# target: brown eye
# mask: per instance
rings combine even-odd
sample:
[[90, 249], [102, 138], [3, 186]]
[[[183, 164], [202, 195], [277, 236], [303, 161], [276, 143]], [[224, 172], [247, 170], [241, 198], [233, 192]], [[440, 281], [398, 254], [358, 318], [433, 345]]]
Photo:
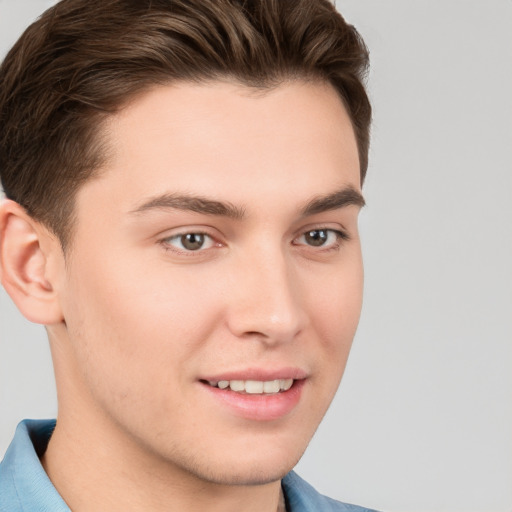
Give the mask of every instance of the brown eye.
[[164, 244], [182, 252], [198, 252], [213, 247], [215, 243], [211, 236], [200, 232], [191, 232], [180, 234], [162, 240]]
[[201, 249], [203, 247], [205, 240], [204, 234], [198, 233], [188, 233], [180, 237], [180, 241], [183, 248], [187, 250], [194, 251]]
[[304, 234], [304, 240], [307, 245], [314, 246], [318, 247], [324, 245], [328, 241], [329, 237], [329, 230], [312, 230]]
[[325, 228], [315, 229], [307, 231], [294, 240], [294, 245], [301, 245], [318, 248], [327, 249], [334, 249], [339, 248], [342, 241], [349, 239], [349, 236], [345, 233], [343, 231]]

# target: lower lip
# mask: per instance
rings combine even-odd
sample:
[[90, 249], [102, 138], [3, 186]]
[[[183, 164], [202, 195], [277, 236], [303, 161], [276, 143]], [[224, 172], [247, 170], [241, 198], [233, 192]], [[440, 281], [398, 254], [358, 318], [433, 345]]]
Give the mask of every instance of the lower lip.
[[201, 382], [202, 386], [223, 405], [228, 407], [235, 415], [247, 419], [259, 421], [270, 421], [282, 418], [289, 414], [297, 405], [300, 400], [303, 388], [305, 383], [305, 379], [294, 381], [293, 386], [289, 390], [274, 394], [253, 394], [239, 393], [226, 389], [217, 388]]

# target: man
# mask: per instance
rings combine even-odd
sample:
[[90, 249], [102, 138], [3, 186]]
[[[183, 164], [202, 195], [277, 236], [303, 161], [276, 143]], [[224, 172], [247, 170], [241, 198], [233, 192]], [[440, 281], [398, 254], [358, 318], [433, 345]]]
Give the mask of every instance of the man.
[[30, 26], [5, 59], [0, 74], [0, 172], [6, 198], [0, 209], [0, 266], [3, 286], [26, 318], [47, 327], [55, 370], [59, 405], [57, 422], [22, 422], [0, 468], [0, 510], [108, 510], [251, 511], [364, 510], [323, 497], [292, 472], [332, 400], [341, 379], [359, 317], [362, 291], [362, 264], [356, 217], [364, 201], [360, 190], [366, 172], [371, 111], [362, 81], [368, 60], [364, 43], [328, 1], [144, 0], [63, 0]]

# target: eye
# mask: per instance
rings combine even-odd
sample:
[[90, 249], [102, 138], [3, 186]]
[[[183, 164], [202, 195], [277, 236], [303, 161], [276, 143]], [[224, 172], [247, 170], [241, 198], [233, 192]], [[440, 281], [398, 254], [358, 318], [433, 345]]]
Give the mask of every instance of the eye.
[[335, 248], [341, 239], [347, 239], [348, 237], [346, 234], [340, 231], [331, 229], [314, 229], [306, 232], [296, 239], [296, 244], [303, 245], [307, 245], [312, 247]]
[[208, 249], [214, 246], [215, 244], [214, 240], [208, 234], [197, 232], [191, 232], [189, 233], [185, 233], [166, 238], [163, 242], [166, 245], [171, 246], [179, 251], [186, 252], [195, 252]]

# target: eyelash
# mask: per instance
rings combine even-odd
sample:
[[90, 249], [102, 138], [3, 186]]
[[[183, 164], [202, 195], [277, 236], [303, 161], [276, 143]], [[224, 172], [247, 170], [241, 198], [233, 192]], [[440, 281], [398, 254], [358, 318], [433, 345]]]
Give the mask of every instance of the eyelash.
[[[193, 257], [210, 250], [216, 246], [221, 247], [221, 243], [215, 241], [213, 236], [203, 231], [192, 231], [183, 232], [161, 239], [159, 242], [166, 252], [172, 252], [179, 255], [183, 255], [189, 257]], [[312, 250], [325, 253], [338, 250], [344, 242], [349, 241], [351, 237], [345, 231], [324, 227], [319, 227], [306, 230], [293, 240], [293, 245], [298, 246], [302, 245]], [[211, 246], [205, 249], [201, 248], [197, 250], [190, 250], [175, 248], [170, 242], [173, 240], [179, 240], [188, 235], [204, 236], [211, 240]], [[317, 246], [306, 244], [296, 243], [297, 240], [314, 232], [326, 232], [334, 234], [337, 241], [328, 246], [321, 245]]]
[[[179, 255], [183, 255], [189, 257], [193, 257], [205, 252], [211, 248], [215, 246], [219, 247], [221, 244], [215, 241], [214, 237], [207, 233], [199, 230], [197, 231], [191, 230], [166, 237], [158, 242], [162, 245], [166, 252], [172, 252]], [[169, 243], [173, 240], [179, 240], [187, 235], [191, 235], [202, 236], [206, 237], [211, 240], [212, 247], [208, 247], [207, 249], [192, 250], [180, 249], [173, 246]]]
[[309, 248], [316, 251], [316, 250], [320, 251], [324, 253], [339, 250], [342, 244], [350, 240], [350, 236], [344, 231], [331, 228], [323, 227], [309, 229], [304, 232], [298, 237], [294, 239], [294, 241], [315, 232], [324, 232], [331, 233], [335, 235], [335, 242], [330, 245], [325, 246], [325, 245], [316, 246], [308, 244], [294, 244], [297, 245], [304, 245]]

